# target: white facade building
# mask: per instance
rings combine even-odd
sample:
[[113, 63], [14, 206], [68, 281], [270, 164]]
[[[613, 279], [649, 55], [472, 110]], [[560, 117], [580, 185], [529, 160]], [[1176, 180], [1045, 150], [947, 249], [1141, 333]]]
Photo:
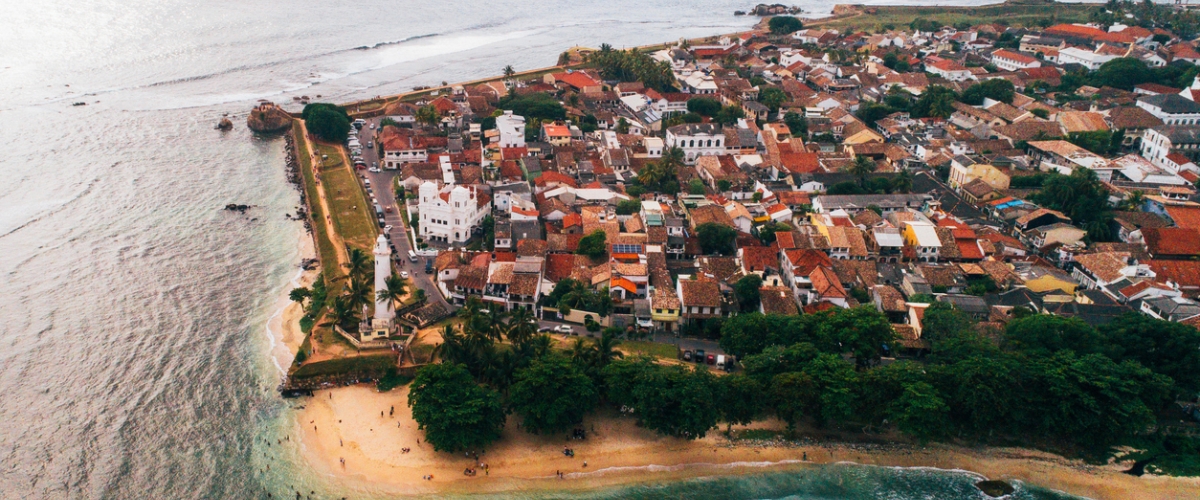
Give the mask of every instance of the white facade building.
[[1041, 66], [1041, 62], [1034, 57], [1007, 50], [997, 50], [992, 55], [991, 62], [999, 68], [1010, 71], [1016, 71], [1021, 69], [1032, 68]]
[[1083, 66], [1089, 70], [1096, 70], [1106, 62], [1117, 58], [1117, 56], [1099, 54], [1074, 47], [1068, 47], [1059, 51], [1058, 60], [1058, 64], [1078, 64]]
[[716, 124], [684, 124], [668, 128], [666, 134], [666, 144], [667, 148], [678, 147], [684, 152], [685, 163], [692, 165], [698, 157], [706, 155], [720, 155], [725, 153], [724, 146], [725, 137], [722, 128]]
[[480, 193], [475, 189], [462, 186], [447, 186], [439, 190], [435, 183], [426, 181], [419, 188], [419, 198], [418, 209], [420, 216], [419, 230], [421, 236], [427, 240], [441, 241], [453, 244], [465, 243], [470, 238], [472, 229], [480, 224], [485, 216], [490, 213], [491, 205], [490, 196]]
[[525, 117], [513, 114], [512, 110], [506, 110], [503, 115], [496, 117], [495, 122], [496, 127], [499, 132], [499, 147], [504, 148], [517, 148], [526, 146], [525, 139]]

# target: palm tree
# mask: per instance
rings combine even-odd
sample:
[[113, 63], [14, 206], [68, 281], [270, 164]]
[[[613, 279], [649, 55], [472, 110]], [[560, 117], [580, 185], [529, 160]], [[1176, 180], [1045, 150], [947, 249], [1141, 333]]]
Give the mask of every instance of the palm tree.
[[527, 343], [537, 332], [538, 325], [536, 317], [531, 310], [522, 307], [518, 307], [512, 311], [508, 321], [507, 336], [508, 341], [515, 345]]
[[342, 265], [348, 270], [348, 278], [352, 279], [357, 278], [364, 278], [372, 273], [372, 257], [365, 252], [358, 248], [347, 246], [347, 250], [348, 262]]
[[901, 170], [899, 174], [892, 180], [892, 187], [895, 192], [907, 193], [911, 191], [913, 184], [913, 180], [911, 174], [906, 170]]
[[451, 325], [446, 325], [442, 332], [443, 342], [433, 351], [445, 362], [469, 364], [470, 360], [469, 351], [467, 347], [467, 338]]
[[863, 156], [856, 156], [853, 162], [847, 166], [847, 172], [858, 178], [860, 186], [866, 187], [865, 186], [866, 177], [875, 171], [876, 165], [870, 158]]
[[570, 359], [580, 366], [586, 366], [590, 365], [590, 361], [591, 351], [588, 347], [584, 338], [578, 336], [573, 343], [570, 353]]
[[592, 358], [598, 370], [604, 368], [610, 361], [623, 357], [623, 353], [615, 350], [615, 347], [622, 342], [610, 333], [604, 333], [601, 337], [592, 347]]
[[1145, 203], [1145, 193], [1140, 190], [1135, 190], [1128, 194], [1128, 196], [1122, 201], [1122, 205], [1125, 210], [1135, 211], [1140, 209], [1140, 207]]
[[414, 118], [420, 123], [429, 126], [436, 124], [440, 118], [440, 113], [431, 105], [420, 107], [417, 111]]
[[331, 321], [320, 325], [326, 327], [335, 325], [344, 327], [357, 323], [358, 315], [358, 309], [356, 305], [351, 304], [347, 297], [341, 296], [334, 299], [330, 312], [331, 316]]
[[376, 291], [377, 308], [381, 304], [387, 304], [393, 302], [399, 302], [405, 294], [407, 290], [407, 282], [403, 277], [393, 274], [386, 279], [385, 284], [385, 289]]
[[506, 65], [503, 70], [503, 74], [505, 78], [510, 79], [515, 75], [515, 69], [510, 65]]
[[344, 296], [351, 306], [356, 308], [361, 307], [371, 302], [371, 296], [373, 291], [371, 285], [365, 280], [356, 278], [352, 278], [348, 286], [345, 290]]
[[414, 292], [415, 299], [419, 302], [423, 302], [426, 297], [426, 293], [424, 289], [417, 288]]
[[499, 304], [493, 304], [489, 309], [486, 316], [487, 326], [486, 324], [487, 337], [494, 342], [502, 339], [507, 328], [506, 321], [508, 314]]

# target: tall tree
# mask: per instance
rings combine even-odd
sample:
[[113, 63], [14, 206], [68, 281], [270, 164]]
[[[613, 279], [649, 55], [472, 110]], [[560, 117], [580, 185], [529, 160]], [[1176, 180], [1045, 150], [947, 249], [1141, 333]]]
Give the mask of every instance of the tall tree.
[[846, 167], [847, 172], [857, 178], [860, 186], [865, 186], [866, 182], [866, 178], [876, 170], [876, 165], [874, 161], [865, 156], [856, 156], [853, 162]]
[[597, 394], [592, 380], [583, 373], [575, 364], [558, 354], [549, 354], [533, 361], [528, 368], [517, 371], [514, 383], [508, 392], [512, 409], [523, 418], [523, 428], [533, 433], [565, 431], [581, 422], [583, 418], [595, 405]]
[[457, 451], [465, 449], [481, 449], [498, 439], [505, 420], [505, 414], [500, 396], [496, 391], [478, 385], [464, 366], [452, 363], [429, 364], [418, 371], [408, 398], [408, 405], [412, 408], [413, 418], [425, 432], [427, 441], [438, 451]]

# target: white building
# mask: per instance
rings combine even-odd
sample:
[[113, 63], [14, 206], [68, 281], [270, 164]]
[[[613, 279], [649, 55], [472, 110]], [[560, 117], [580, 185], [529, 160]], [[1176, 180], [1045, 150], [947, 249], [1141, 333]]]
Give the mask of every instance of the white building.
[[925, 64], [925, 70], [930, 73], [952, 81], [964, 81], [974, 79], [969, 69], [955, 61], [947, 59], [938, 59], [940, 60]]
[[1010, 71], [1016, 71], [1020, 69], [1032, 68], [1041, 66], [1041, 62], [1034, 57], [1007, 50], [997, 50], [992, 55], [991, 62], [999, 68]]
[[717, 93], [718, 88], [712, 76], [702, 72], [693, 72], [685, 78], [681, 80], [682, 88], [686, 93], [707, 95]]
[[499, 147], [504, 148], [517, 148], [526, 146], [525, 139], [525, 117], [513, 114], [512, 110], [506, 110], [503, 115], [496, 117], [495, 122], [496, 127], [499, 132]]
[[418, 211], [420, 215], [419, 234], [427, 240], [439, 241], [454, 244], [461, 244], [469, 240], [473, 228], [479, 225], [490, 212], [491, 202], [489, 195], [480, 193], [473, 187], [455, 186], [448, 185], [440, 190], [434, 182], [425, 181], [419, 188]]
[[1068, 47], [1059, 51], [1058, 60], [1058, 64], [1078, 64], [1090, 70], [1095, 70], [1108, 61], [1118, 58], [1117, 56], [1098, 54], [1094, 52], [1073, 47]]
[[710, 155], [714, 156], [724, 154], [724, 141], [725, 137], [721, 126], [709, 123], [707, 124], [684, 124], [668, 128], [666, 134], [666, 144], [667, 148], [678, 147], [684, 152], [685, 163], [692, 165], [699, 156]]
[[394, 307], [391, 300], [380, 300], [384, 295], [387, 289], [387, 280], [392, 276], [391, 253], [386, 235], [380, 234], [377, 239], [373, 252], [375, 261], [375, 281], [374, 285], [376, 300], [375, 314], [370, 321], [370, 329], [360, 327], [360, 334], [363, 342], [388, 338], [394, 331], [394, 325], [393, 320], [395, 316]]
[[1176, 94], [1159, 94], [1140, 97], [1137, 102], [1137, 106], [1147, 111], [1168, 125], [1191, 125], [1200, 124], [1200, 104]]
[[1142, 141], [1141, 154], [1156, 165], [1167, 168], [1173, 172], [1178, 173], [1179, 162], [1169, 160], [1168, 156], [1174, 154], [1180, 154], [1188, 160], [1200, 153], [1200, 125], [1162, 125], [1146, 130]]

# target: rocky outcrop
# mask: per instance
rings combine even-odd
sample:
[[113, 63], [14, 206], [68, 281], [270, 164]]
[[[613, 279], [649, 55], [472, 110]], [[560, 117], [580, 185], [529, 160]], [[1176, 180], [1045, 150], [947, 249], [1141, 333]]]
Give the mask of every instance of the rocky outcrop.
[[219, 122], [216, 128], [223, 131], [231, 130], [233, 127], [233, 122], [226, 117], [223, 117]]
[[761, 16], [770, 16], [790, 14], [797, 14], [802, 12], [801, 8], [794, 6], [785, 6], [781, 4], [774, 4], [770, 5], [766, 4], [757, 4], [749, 13], [750, 15]]
[[291, 126], [292, 116], [275, 104], [268, 102], [264, 102], [257, 106], [252, 110], [247, 118], [247, 125], [252, 131], [265, 133], [281, 131]]

